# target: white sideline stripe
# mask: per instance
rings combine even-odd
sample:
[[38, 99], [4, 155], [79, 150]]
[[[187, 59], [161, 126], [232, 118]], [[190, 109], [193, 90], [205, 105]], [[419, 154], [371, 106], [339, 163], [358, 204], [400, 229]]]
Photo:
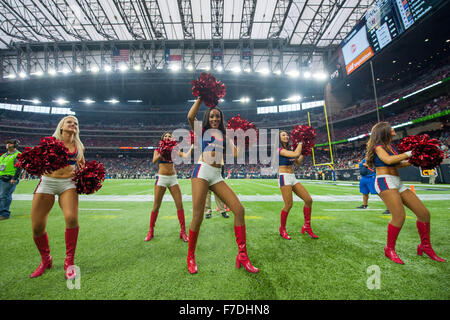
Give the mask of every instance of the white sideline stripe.
[[109, 209], [107, 208], [79, 208], [79, 210], [92, 211], [120, 211], [123, 209], [116, 208], [112, 209], [114, 208]]
[[[91, 201], [96, 202], [153, 202], [153, 195], [80, 195], [78, 200], [87, 202]], [[332, 196], [316, 195], [312, 195], [313, 200], [319, 202], [362, 202], [362, 195], [338, 195]], [[238, 195], [238, 196], [241, 201], [250, 202], [283, 202], [282, 195]], [[420, 195], [417, 196], [422, 200], [434, 201], [435, 200], [450, 200], [450, 194], [434, 194]], [[33, 194], [13, 194], [13, 200], [31, 201], [33, 197]], [[191, 203], [192, 199], [191, 195], [182, 194], [182, 201]], [[171, 195], [166, 195], [162, 198], [164, 202], [173, 202]], [[373, 197], [369, 201], [382, 202], [381, 198]], [[296, 200], [300, 198], [295, 196]]]
[[378, 211], [383, 210], [382, 208], [378, 209], [369, 209], [365, 208], [367, 209], [320, 209], [323, 211], [362, 211], [360, 212], [369, 211]]

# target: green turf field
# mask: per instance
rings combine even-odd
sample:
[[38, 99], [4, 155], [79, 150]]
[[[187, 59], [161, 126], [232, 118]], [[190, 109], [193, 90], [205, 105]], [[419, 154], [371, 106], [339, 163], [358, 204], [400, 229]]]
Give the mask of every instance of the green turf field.
[[[197, 245], [196, 257], [199, 273], [194, 275], [188, 273], [186, 265], [187, 244], [178, 239], [179, 229], [175, 206], [168, 193], [161, 207], [155, 230], [155, 237], [149, 242], [144, 241], [148, 229], [154, 180], [107, 180], [101, 190], [94, 195], [81, 197], [79, 216], [80, 231], [75, 260], [81, 271], [80, 289], [68, 289], [64, 274], [63, 263], [65, 255], [64, 232], [65, 225], [61, 210], [56, 203], [49, 216], [47, 228], [54, 267], [38, 278], [30, 280], [29, 275], [39, 265], [40, 257], [32, 239], [30, 219], [31, 198], [36, 181], [21, 181], [14, 194], [15, 198], [11, 206], [12, 219], [0, 221], [0, 237], [2, 241], [0, 252], [0, 299], [275, 299], [450, 299], [450, 263], [439, 263], [416, 255], [416, 248], [419, 241], [414, 214], [407, 209], [407, 219], [397, 242], [397, 252], [406, 265], [395, 264], [383, 256], [389, 216], [383, 215], [384, 204], [373, 196], [369, 199], [369, 210], [355, 210], [362, 202], [357, 185], [346, 182], [328, 183], [313, 181], [303, 183], [314, 199], [312, 226], [319, 239], [315, 240], [300, 233], [303, 220], [301, 199], [296, 198], [287, 222], [287, 228], [292, 240], [284, 240], [278, 234], [280, 211], [283, 205], [276, 180], [231, 180], [227, 181], [241, 198], [246, 209], [247, 241], [248, 253], [253, 264], [261, 270], [258, 274], [251, 274], [234, 266], [237, 250], [233, 228], [233, 216], [226, 220], [217, 213], [203, 221]], [[439, 256], [450, 259], [450, 245], [448, 235], [450, 224], [450, 187], [441, 185], [431, 186], [415, 184], [416, 193], [430, 200], [424, 200], [432, 215], [431, 236], [433, 247]], [[181, 190], [186, 200], [184, 204], [188, 228], [192, 213], [190, 180], [179, 180]], [[380, 289], [368, 290], [367, 281], [372, 274], [366, 270], [374, 264], [380, 268]]]

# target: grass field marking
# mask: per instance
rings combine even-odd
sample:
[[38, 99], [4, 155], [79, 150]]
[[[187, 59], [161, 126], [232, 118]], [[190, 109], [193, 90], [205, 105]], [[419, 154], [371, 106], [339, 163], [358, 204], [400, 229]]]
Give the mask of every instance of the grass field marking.
[[335, 217], [327, 216], [311, 216], [311, 219], [314, 220], [332, 220], [336, 219]]
[[[80, 202], [103, 202], [107, 201], [114, 202], [153, 202], [154, 198], [153, 195], [80, 195], [79, 198]], [[336, 195], [332, 196], [318, 195], [311, 194], [313, 200], [319, 202], [342, 202], [346, 203], [353, 202], [361, 202], [361, 195]], [[281, 194], [275, 196], [271, 195], [264, 195], [260, 196], [252, 195], [243, 195], [239, 193], [238, 196], [241, 201], [256, 202], [282, 202], [283, 200]], [[450, 194], [419, 194], [418, 197], [423, 201], [450, 200]], [[31, 201], [33, 197], [33, 194], [13, 194], [13, 200]], [[191, 195], [183, 194], [182, 199], [183, 202], [192, 202], [192, 199]], [[172, 195], [168, 194], [163, 197], [163, 202], [173, 202]], [[378, 198], [372, 198], [371, 202], [382, 202], [382, 200]]]
[[362, 211], [360, 212], [369, 211], [379, 211], [383, 209], [384, 208], [376, 209], [358, 209], [354, 208], [356, 209], [322, 209], [320, 210], [327, 211]]
[[[391, 215], [383, 215], [378, 217], [381, 217], [379, 218], [387, 219], [391, 219]], [[413, 219], [413, 217], [406, 215], [405, 218], [408, 219]]]
[[79, 210], [90, 211], [120, 211], [123, 209], [117, 208], [79, 208]]

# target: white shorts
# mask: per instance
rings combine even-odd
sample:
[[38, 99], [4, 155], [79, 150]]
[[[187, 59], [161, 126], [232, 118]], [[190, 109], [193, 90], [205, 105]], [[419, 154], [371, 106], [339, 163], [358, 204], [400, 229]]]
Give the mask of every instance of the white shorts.
[[156, 186], [167, 187], [165, 188], [171, 187], [178, 184], [177, 177], [177, 175], [173, 175], [167, 176], [169, 175], [164, 175], [158, 174], [156, 180], [155, 184]]
[[60, 195], [65, 191], [69, 189], [76, 188], [75, 182], [70, 178], [56, 178], [44, 176], [41, 176], [40, 181], [35, 190], [34, 193], [40, 193], [56, 195]]
[[192, 173], [191, 178], [200, 178], [205, 180], [209, 182], [209, 186], [211, 186], [219, 182], [223, 181], [222, 173], [222, 169], [214, 167], [206, 163], [199, 161], [197, 165], [196, 164]]
[[398, 189], [398, 192], [401, 193], [407, 190], [408, 190], [408, 188], [404, 186], [399, 176], [389, 175], [377, 175], [375, 181], [375, 187], [376, 191], [379, 195], [382, 191], [393, 189]]
[[279, 173], [279, 177], [278, 181], [279, 187], [290, 185], [293, 186], [298, 183], [300, 182], [296, 179], [295, 174], [285, 173]]

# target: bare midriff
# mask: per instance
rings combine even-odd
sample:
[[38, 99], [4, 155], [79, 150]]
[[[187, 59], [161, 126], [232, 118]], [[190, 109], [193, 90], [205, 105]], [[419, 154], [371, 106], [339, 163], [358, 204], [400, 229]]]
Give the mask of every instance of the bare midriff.
[[376, 167], [376, 175], [390, 175], [399, 176], [399, 173], [397, 168], [395, 167], [386, 167], [382, 166], [384, 167]]
[[[75, 176], [75, 165], [67, 165], [67, 166], [57, 170], [49, 174], [44, 174], [44, 176], [53, 178], [57, 178], [62, 179], [71, 178]], [[74, 148], [71, 152], [69, 149], [69, 152], [74, 153], [76, 149]]]
[[293, 166], [291, 165], [287, 165], [289, 166], [281, 165], [283, 166], [279, 166], [279, 173], [286, 173], [293, 174], [294, 172]]
[[176, 173], [174, 168], [173, 163], [160, 163], [159, 165], [159, 169], [158, 174], [163, 175], [172, 176], [170, 175], [175, 175]]

